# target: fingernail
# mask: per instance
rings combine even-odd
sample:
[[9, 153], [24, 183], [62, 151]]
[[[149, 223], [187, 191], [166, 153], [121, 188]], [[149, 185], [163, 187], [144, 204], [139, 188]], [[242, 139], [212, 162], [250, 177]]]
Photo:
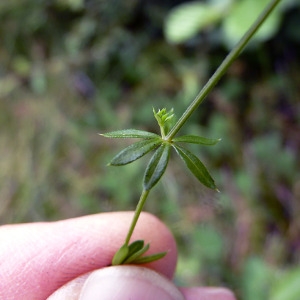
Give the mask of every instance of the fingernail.
[[173, 283], [166, 278], [154, 271], [147, 268], [134, 266], [116, 266], [101, 269], [93, 272], [88, 278], [84, 284], [79, 299], [82, 300], [95, 300], [99, 299], [104, 300], [117, 300], [122, 299], [141, 300], [139, 299], [148, 300], [153, 299], [176, 300], [184, 300], [183, 296]]
[[185, 297], [187, 299], [196, 299], [215, 300], [236, 300], [236, 299], [233, 293], [229, 290], [225, 288], [211, 287], [195, 287], [191, 288], [180, 288], [180, 289], [182, 293]]

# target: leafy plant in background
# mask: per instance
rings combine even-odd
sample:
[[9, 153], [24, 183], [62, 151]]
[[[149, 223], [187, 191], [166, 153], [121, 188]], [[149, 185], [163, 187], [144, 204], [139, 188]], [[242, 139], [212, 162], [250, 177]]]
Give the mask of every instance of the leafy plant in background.
[[[238, 39], [250, 26], [252, 21], [267, 4], [269, 0], [210, 0], [206, 2], [195, 1], [184, 3], [174, 8], [169, 14], [165, 23], [165, 33], [168, 40], [173, 43], [180, 43], [185, 42], [194, 37], [200, 32], [210, 28], [215, 28], [220, 22], [220, 40], [231, 49]], [[271, 37], [278, 31], [282, 15], [282, 11], [287, 8], [297, 4], [295, 0], [282, 1], [279, 8], [268, 19], [261, 27], [253, 38], [251, 42], [259, 42], [267, 40]]]
[[[145, 245], [143, 240], [135, 241], [129, 244], [133, 232], [143, 207], [151, 189], [158, 183], [165, 171], [169, 161], [170, 151], [173, 147], [188, 168], [199, 181], [206, 186], [217, 191], [217, 188], [213, 179], [201, 161], [192, 153], [180, 145], [182, 143], [190, 143], [206, 145], [215, 145], [220, 139], [209, 139], [192, 135], [187, 135], [176, 137], [178, 132], [216, 84], [234, 60], [238, 56], [270, 14], [280, 0], [273, 0], [265, 9], [239, 42], [224, 60], [208, 82], [173, 127], [172, 124], [174, 118], [173, 109], [168, 111], [164, 108], [158, 111], [152, 110], [160, 128], [161, 137], [154, 133], [133, 129], [120, 130], [102, 134], [104, 137], [113, 138], [139, 138], [141, 140], [129, 146], [123, 150], [113, 158], [109, 165], [116, 166], [120, 166], [128, 164], [142, 157], [153, 150], [155, 152], [149, 162], [144, 175], [142, 192], [132, 221], [124, 243], [113, 257], [112, 264], [116, 265], [130, 263], [147, 263], [161, 258], [165, 256], [166, 252], [157, 253], [149, 256], [143, 256], [149, 248], [149, 244]], [[212, 19], [214, 14], [211, 14]]]

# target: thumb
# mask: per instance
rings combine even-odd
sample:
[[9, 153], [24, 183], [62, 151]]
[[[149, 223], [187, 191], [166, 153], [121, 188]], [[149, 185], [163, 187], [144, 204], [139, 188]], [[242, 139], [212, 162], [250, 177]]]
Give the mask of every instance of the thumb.
[[184, 300], [184, 297], [174, 284], [161, 274], [147, 268], [127, 265], [128, 266], [116, 266], [104, 268], [94, 271], [83, 277], [78, 278], [70, 282], [55, 292], [48, 300], [62, 300], [68, 299], [73, 300], [77, 299], [84, 300], [95, 300], [99, 299], [104, 300], [124, 299], [143, 300], [157, 299], [172, 300]]

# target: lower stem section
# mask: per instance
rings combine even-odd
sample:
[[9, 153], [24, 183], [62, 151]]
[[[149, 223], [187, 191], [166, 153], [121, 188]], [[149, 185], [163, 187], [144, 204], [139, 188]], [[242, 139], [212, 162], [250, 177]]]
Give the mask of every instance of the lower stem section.
[[135, 211], [134, 216], [131, 223], [130, 227], [125, 240], [125, 245], [128, 245], [133, 232], [137, 222], [146, 200], [150, 191], [151, 190], [143, 190], [136, 208]]

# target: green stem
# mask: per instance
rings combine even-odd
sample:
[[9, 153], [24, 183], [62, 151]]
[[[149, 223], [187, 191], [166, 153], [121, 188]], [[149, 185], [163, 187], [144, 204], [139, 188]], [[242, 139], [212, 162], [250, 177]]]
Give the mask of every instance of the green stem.
[[207, 83], [193, 101], [170, 131], [165, 139], [171, 141], [173, 137], [174, 137], [191, 115], [197, 108], [217, 83], [233, 62], [239, 55], [266, 19], [276, 6], [281, 0], [272, 0], [245, 34], [238, 43], [233, 49], [227, 56], [219, 67], [212, 76]]
[[[200, 92], [186, 110], [181, 117], [169, 132], [165, 138], [165, 140], [171, 141], [173, 138], [205, 98], [218, 82], [233, 62], [239, 55], [266, 19], [276, 6], [281, 0], [272, 0], [245, 34], [233, 49], [227, 56], [219, 67]], [[125, 241], [125, 245], [129, 246], [128, 245], [137, 222], [146, 200], [150, 191], [151, 190], [143, 190], [138, 203], [128, 232]], [[164, 136], [164, 131], [162, 131], [162, 136]]]
[[127, 245], [128, 247], [129, 242], [135, 227], [141, 212], [142, 212], [143, 207], [150, 191], [151, 190], [143, 190], [136, 208], [130, 227], [125, 240], [125, 245]]

